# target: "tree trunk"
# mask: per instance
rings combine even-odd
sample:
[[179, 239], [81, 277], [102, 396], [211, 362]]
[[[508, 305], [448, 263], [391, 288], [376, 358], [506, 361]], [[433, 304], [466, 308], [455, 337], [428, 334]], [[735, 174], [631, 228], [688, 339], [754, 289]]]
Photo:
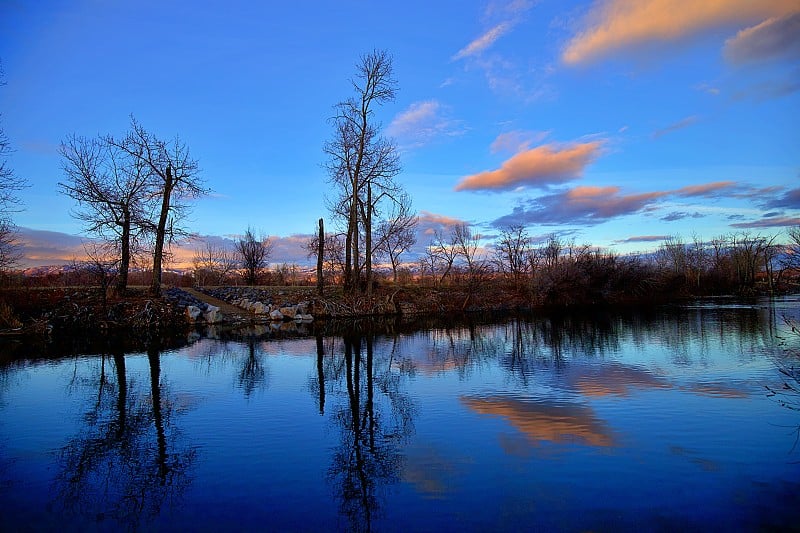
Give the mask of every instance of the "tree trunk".
[[353, 280], [353, 264], [354, 262], [352, 257], [353, 245], [353, 239], [355, 231], [357, 227], [355, 218], [356, 212], [356, 205], [357, 199], [355, 195], [350, 199], [351, 203], [348, 219], [348, 225], [345, 240], [345, 258], [344, 281], [344, 287], [346, 292], [353, 289], [354, 285]]
[[166, 230], [166, 226], [169, 213], [171, 192], [174, 186], [173, 176], [171, 166], [167, 165], [160, 215], [156, 233], [155, 246], [153, 258], [153, 275], [150, 289], [150, 293], [156, 297], [160, 296], [161, 290], [162, 259]]
[[371, 297], [372, 293], [372, 230], [372, 199], [371, 182], [367, 182], [367, 200], [366, 205], [365, 228], [365, 269], [366, 291], [368, 297]]
[[324, 239], [324, 221], [320, 217], [319, 222], [318, 251], [317, 266], [317, 287], [319, 295], [322, 296], [324, 292], [323, 267], [324, 253], [325, 244]]
[[131, 227], [130, 212], [128, 208], [123, 208], [123, 217], [121, 241], [119, 278], [118, 276], [116, 291], [118, 296], [124, 296], [127, 288], [130, 259], [130, 233]]
[[358, 213], [357, 209], [358, 205], [358, 200], [357, 196], [354, 200], [353, 221], [354, 221], [352, 241], [353, 250], [352, 253], [352, 270], [351, 274], [352, 290], [353, 294], [358, 294], [360, 291], [360, 238], [360, 234], [358, 220]]

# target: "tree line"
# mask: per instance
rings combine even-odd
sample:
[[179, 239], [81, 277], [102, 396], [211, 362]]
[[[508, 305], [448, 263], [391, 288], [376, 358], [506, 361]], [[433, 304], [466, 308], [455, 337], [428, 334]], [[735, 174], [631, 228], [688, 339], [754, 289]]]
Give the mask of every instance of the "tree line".
[[[622, 292], [646, 294], [658, 287], [688, 291], [696, 294], [751, 291], [762, 280], [771, 291], [788, 273], [800, 271], [800, 227], [790, 228], [788, 253], [781, 254], [775, 236], [765, 237], [742, 233], [725, 235], [704, 243], [695, 235], [689, 243], [676, 236], [667, 238], [653, 254], [623, 256], [566, 240], [554, 234], [544, 242], [535, 242], [524, 226], [507, 227], [489, 246], [482, 246], [483, 237], [465, 223], [436, 231], [411, 269], [403, 257], [416, 244], [418, 220], [410, 197], [396, 179], [401, 170], [399, 152], [392, 141], [382, 136], [376, 110], [395, 97], [392, 58], [386, 51], [377, 50], [360, 57], [351, 81], [352, 95], [334, 105], [331, 137], [323, 146], [331, 190], [325, 199], [334, 230], [325, 232], [324, 219], [319, 219], [319, 231], [306, 243], [309, 257], [317, 260], [316, 283], [323, 292], [325, 282], [343, 285], [346, 294], [371, 296], [381, 271], [375, 265], [388, 265], [393, 283], [412, 278], [420, 283], [439, 287], [461, 283], [471, 295], [488, 279], [502, 280], [515, 290], [530, 293], [545, 302], [563, 300], [568, 293], [580, 294], [582, 299], [605, 299]], [[63, 176], [57, 190], [76, 201], [72, 215], [83, 222], [85, 231], [96, 238], [86, 248], [86, 266], [108, 285], [120, 296], [126, 293], [132, 265], [151, 264], [150, 293], [160, 295], [162, 267], [173, 241], [190, 236], [184, 220], [191, 201], [208, 193], [188, 146], [177, 137], [166, 141], [147, 130], [132, 115], [129, 129], [122, 137], [110, 134], [89, 138], [69, 134], [60, 145]], [[298, 279], [297, 265], [284, 265], [273, 274], [266, 271], [275, 246], [272, 240], [249, 227], [229, 248], [208, 243], [194, 251], [194, 284], [228, 284], [237, 280], [251, 285]], [[19, 203], [16, 193], [26, 185], [8, 166], [9, 142], [0, 130], [0, 272], [9, 269], [19, 258], [10, 214]]]

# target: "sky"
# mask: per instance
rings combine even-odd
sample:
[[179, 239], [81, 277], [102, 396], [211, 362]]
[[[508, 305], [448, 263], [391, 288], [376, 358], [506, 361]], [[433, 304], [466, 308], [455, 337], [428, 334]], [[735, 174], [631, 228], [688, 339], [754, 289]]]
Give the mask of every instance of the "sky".
[[187, 226], [199, 239], [182, 247], [185, 259], [202, 240], [224, 244], [251, 227], [275, 240], [272, 262], [306, 262], [304, 245], [320, 217], [335, 225], [324, 200], [332, 191], [325, 168], [324, 143], [331, 138], [334, 104], [353, 95], [350, 83], [360, 56], [380, 48], [392, 54], [397, 97], [377, 110], [375, 117], [399, 149], [403, 169], [397, 180], [409, 193], [420, 219], [416, 252], [425, 248], [434, 230], [466, 221], [483, 239], [487, 254], [501, 229], [520, 224], [537, 240], [552, 234], [620, 253], [653, 250], [668, 236], [709, 239], [739, 231], [772, 236], [800, 223], [800, 0], [602, 0], [594, 1], [530, 0], [370, 2], [363, 0], [268, 2], [45, 0], [35, 2], [0, 0], [0, 54], [6, 86], [0, 87], [0, 124], [15, 151], [8, 164], [31, 185], [20, 194], [24, 209], [12, 216], [19, 228], [27, 265], [58, 264], [82, 255], [83, 227], [71, 214], [75, 203], [56, 191], [64, 172], [57, 147], [69, 135], [125, 134], [132, 114], [147, 130], [166, 140], [179, 136], [199, 163], [202, 177], [212, 194], [194, 203]]

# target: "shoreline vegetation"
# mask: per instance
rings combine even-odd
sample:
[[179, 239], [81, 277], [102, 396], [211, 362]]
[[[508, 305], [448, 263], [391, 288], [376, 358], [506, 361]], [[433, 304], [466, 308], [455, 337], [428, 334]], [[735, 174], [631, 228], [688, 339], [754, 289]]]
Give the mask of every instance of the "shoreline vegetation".
[[[590, 268], [570, 269], [563, 264], [553, 275], [511, 279], [507, 276], [458, 274], [444, 282], [419, 280], [404, 285], [387, 281], [373, 284], [372, 290], [355, 295], [339, 286], [326, 287], [321, 295], [311, 279], [306, 285], [284, 286], [250, 286], [234, 285], [190, 288], [190, 279], [163, 289], [161, 296], [153, 297], [145, 286], [129, 287], [124, 297], [117, 296], [109, 285], [36, 286], [32, 284], [0, 287], [0, 339], [23, 339], [36, 345], [63, 344], [66, 339], [81, 338], [88, 342], [125, 338], [134, 346], [156, 342], [165, 346], [184, 344], [190, 336], [265, 336], [311, 335], [332, 331], [353, 323], [397, 321], [408, 323], [426, 318], [453, 319], [466, 315], [526, 313], [591, 312], [618, 310], [651, 310], [656, 307], [710, 297], [756, 297], [800, 292], [797, 275], [781, 276], [778, 283], [757, 275], [748, 287], [721, 287], [706, 275], [692, 278], [652, 269], [608, 269], [600, 276]], [[227, 304], [224, 310], [206, 303], [198, 297]]]

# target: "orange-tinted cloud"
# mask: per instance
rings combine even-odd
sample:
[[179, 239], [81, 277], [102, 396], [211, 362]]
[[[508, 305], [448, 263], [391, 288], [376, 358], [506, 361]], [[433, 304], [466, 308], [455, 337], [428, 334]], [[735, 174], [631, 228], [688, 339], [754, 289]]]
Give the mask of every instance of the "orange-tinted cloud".
[[606, 424], [597, 418], [590, 406], [550, 402], [535, 402], [512, 398], [496, 397], [494, 398], [462, 398], [462, 402], [475, 412], [502, 417], [534, 442], [547, 441], [557, 443], [571, 443], [578, 442], [592, 446], [605, 447], [614, 446], [615, 442], [612, 433]]
[[470, 190], [505, 190], [524, 185], [538, 187], [565, 182], [580, 177], [584, 169], [600, 155], [604, 142], [600, 141], [583, 142], [564, 145], [551, 143], [518, 153], [503, 163], [499, 169], [483, 172], [465, 177], [455, 187], [455, 191]]
[[720, 181], [706, 184], [696, 185], [683, 187], [674, 191], [676, 195], [688, 197], [699, 196], [707, 196], [712, 195], [721, 191], [728, 191], [738, 187], [738, 183], [731, 181]]
[[724, 51], [725, 56], [728, 61], [735, 64], [751, 63], [782, 58], [800, 58], [800, 10], [794, 13], [770, 18], [756, 25], [740, 31], [733, 37], [726, 41]]
[[681, 2], [674, 0], [602, 0], [597, 2], [585, 19], [584, 28], [569, 41], [562, 54], [562, 60], [568, 64], [577, 64], [591, 61], [623, 48], [646, 42], [674, 40], [727, 24], [761, 22], [767, 18], [781, 16], [800, 11], [800, 6], [796, 0], [710, 0], [690, 2]]

